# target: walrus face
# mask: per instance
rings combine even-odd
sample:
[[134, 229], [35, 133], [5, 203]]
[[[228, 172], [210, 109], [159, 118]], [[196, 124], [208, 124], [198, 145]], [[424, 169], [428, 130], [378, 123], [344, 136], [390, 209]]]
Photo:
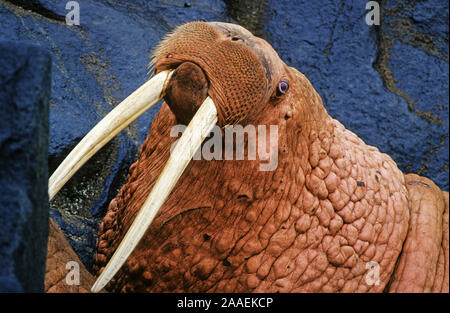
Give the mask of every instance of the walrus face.
[[[66, 158], [49, 180], [49, 195], [51, 199], [85, 162], [112, 138], [163, 97], [179, 122], [189, 124], [170, 155], [152, 189], [108, 264], [103, 270], [92, 288], [94, 292], [101, 290], [112, 278], [125, 262], [146, 232], [159, 210], [166, 200], [193, 156], [215, 125], [223, 126], [241, 124], [266, 125], [278, 125], [278, 114], [292, 116], [292, 112], [274, 112], [284, 103], [284, 111], [292, 99], [288, 92], [290, 82], [295, 86], [306, 82], [284, 64], [270, 45], [262, 39], [254, 37], [251, 33], [238, 25], [219, 23], [192, 22], [179, 27], [159, 44], [153, 54], [154, 76], [122, 102], [91, 130]], [[298, 115], [307, 117], [301, 109]]]
[[154, 74], [167, 70], [175, 70], [166, 90], [165, 99], [179, 121], [187, 123], [207, 96], [213, 100], [216, 106], [218, 114], [218, 122], [220, 126], [231, 124], [246, 123], [257, 115], [276, 96], [277, 90], [283, 74], [283, 63], [273, 49], [265, 40], [255, 37], [248, 31], [241, 26], [225, 23], [217, 23], [191, 22], [177, 28], [162, 41], [153, 53], [154, 58], [151, 63], [154, 67]]

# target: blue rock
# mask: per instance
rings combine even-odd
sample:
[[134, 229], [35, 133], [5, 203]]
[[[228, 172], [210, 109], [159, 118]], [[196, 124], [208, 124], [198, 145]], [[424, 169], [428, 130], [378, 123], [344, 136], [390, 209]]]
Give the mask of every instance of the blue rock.
[[48, 121], [51, 72], [51, 57], [45, 50], [30, 44], [0, 41], [0, 115], [2, 120], [0, 126], [0, 224], [2, 228], [0, 235], [0, 292], [42, 292], [44, 287], [45, 264], [47, 251], [49, 209], [47, 188], [48, 180], [47, 164], [49, 129]]
[[69, 216], [63, 216], [60, 211], [53, 209], [50, 212], [51, 218], [55, 221], [63, 232], [63, 233], [71, 235], [68, 239], [74, 251], [79, 251], [78, 255], [80, 259], [87, 268], [92, 268], [92, 257], [97, 239], [98, 221], [94, 219], [87, 219], [75, 215]]
[[[270, 14], [264, 29], [265, 36], [286, 63], [297, 68], [307, 76], [321, 96], [329, 113], [369, 144], [390, 155], [404, 172], [415, 172], [430, 178], [444, 190], [448, 190], [448, 107], [448, 38], [448, 6], [448, 2], [426, 1], [415, 7], [403, 1], [390, 2], [382, 10], [382, 22], [380, 26], [368, 26], [365, 22], [365, 1], [320, 2], [298, 1], [293, 5], [291, 1], [270, 1]], [[427, 25], [408, 25], [408, 17], [420, 10], [426, 11]], [[424, 38], [429, 41], [430, 51], [423, 51], [426, 47], [420, 42]], [[416, 103], [412, 111], [408, 102]]]
[[23, 292], [22, 286], [21, 285], [17, 279], [17, 278], [12, 275], [4, 276], [0, 276], [0, 293], [19, 293]]

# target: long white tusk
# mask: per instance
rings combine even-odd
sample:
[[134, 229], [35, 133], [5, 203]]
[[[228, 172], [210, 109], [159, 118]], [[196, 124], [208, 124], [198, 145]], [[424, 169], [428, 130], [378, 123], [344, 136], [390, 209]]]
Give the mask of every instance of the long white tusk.
[[49, 180], [48, 192], [50, 201], [71, 177], [99, 150], [115, 136], [160, 100], [164, 95], [164, 91], [166, 83], [170, 78], [172, 71], [163, 71], [155, 76], [140, 87], [119, 104], [96, 125], [77, 145], [70, 153], [51, 176]]
[[122, 266], [137, 245], [160, 208], [163, 204], [195, 153], [217, 122], [217, 110], [212, 100], [208, 96], [192, 119], [174, 148], [167, 162], [149, 195], [119, 246], [91, 289], [92, 292], [99, 292], [113, 277]]

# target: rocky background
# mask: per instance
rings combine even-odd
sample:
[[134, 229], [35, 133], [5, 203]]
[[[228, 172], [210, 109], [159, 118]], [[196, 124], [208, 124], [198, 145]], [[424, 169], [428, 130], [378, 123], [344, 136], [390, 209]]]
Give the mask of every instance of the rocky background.
[[44, 281], [47, 247], [49, 213], [48, 190], [47, 186], [48, 176], [47, 165], [49, 130], [49, 103], [51, 79], [51, 56], [46, 50], [33, 45], [3, 40], [0, 44], [0, 208], [0, 292], [42, 292], [44, 288]]
[[[366, 25], [366, 1], [316, 1], [264, 0], [260, 1], [206, 0], [177, 1], [165, 0], [154, 1], [138, 0], [78, 0], [80, 11], [80, 25], [66, 25], [66, 0], [0, 0], [0, 41], [26, 42], [42, 47], [52, 56], [52, 70], [50, 108], [50, 140], [48, 162], [50, 174], [84, 135], [109, 111], [147, 79], [147, 66], [152, 49], [164, 35], [178, 25], [192, 20], [221, 21], [238, 23], [269, 42], [287, 64], [297, 68], [308, 77], [322, 98], [329, 113], [368, 143], [389, 154], [404, 172], [415, 172], [433, 179], [442, 189], [449, 190], [448, 156], [449, 150], [449, 63], [448, 28], [449, 4], [447, 0], [409, 1], [378, 0], [381, 7], [380, 26]], [[135, 159], [140, 145], [144, 140], [159, 106], [155, 106], [104, 148], [71, 180], [51, 203], [50, 215], [54, 218], [85, 265], [90, 269], [98, 226], [110, 201], [123, 183], [129, 166]]]

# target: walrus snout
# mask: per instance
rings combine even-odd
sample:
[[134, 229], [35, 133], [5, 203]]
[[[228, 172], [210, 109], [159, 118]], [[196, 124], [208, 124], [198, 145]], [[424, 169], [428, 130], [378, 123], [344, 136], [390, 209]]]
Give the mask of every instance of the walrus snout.
[[166, 92], [164, 98], [171, 110], [177, 118], [177, 122], [182, 124], [187, 125], [206, 98], [208, 94], [208, 81], [202, 69], [197, 65], [191, 62], [184, 62], [175, 69], [166, 88]]
[[208, 80], [208, 95], [215, 103], [218, 113], [218, 126], [245, 124], [251, 119], [264, 110], [276, 88], [284, 70], [283, 63], [273, 49], [265, 40], [256, 37], [240, 26], [232, 24], [215, 22], [191, 22], [178, 27], [161, 41], [153, 52], [150, 66], [155, 74], [168, 70], [176, 70], [182, 63], [191, 62], [201, 68]]

